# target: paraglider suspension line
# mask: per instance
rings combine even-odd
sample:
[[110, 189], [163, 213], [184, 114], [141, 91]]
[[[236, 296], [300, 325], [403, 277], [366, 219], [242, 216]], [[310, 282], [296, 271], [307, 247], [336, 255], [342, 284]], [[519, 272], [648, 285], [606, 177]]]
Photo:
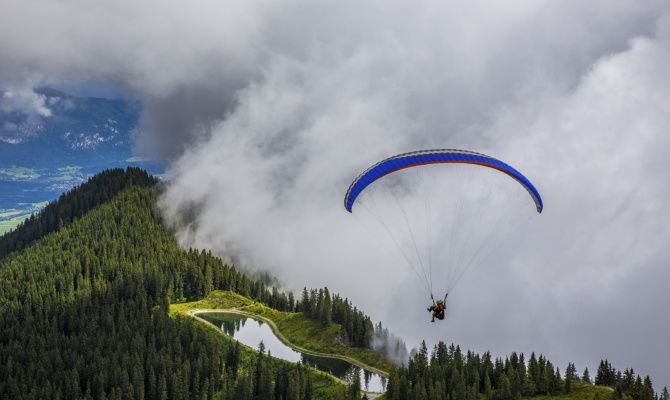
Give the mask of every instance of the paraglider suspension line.
[[[386, 223], [363, 202], [359, 200], [359, 204], [365, 209], [380, 223], [387, 233], [395, 245], [397, 249], [403, 257], [407, 263], [414, 272], [425, 287], [426, 290], [432, 295], [432, 290], [430, 289], [430, 285], [425, 275], [426, 274], [421, 275], [414, 264], [409, 256], [405, 252], [393, 233]], [[373, 196], [371, 196], [373, 202], [376, 206], [376, 203]]]

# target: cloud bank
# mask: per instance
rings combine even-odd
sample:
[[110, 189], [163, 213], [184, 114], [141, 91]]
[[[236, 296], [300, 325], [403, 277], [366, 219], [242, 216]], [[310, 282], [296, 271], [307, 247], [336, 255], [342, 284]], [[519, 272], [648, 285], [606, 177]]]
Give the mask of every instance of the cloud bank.
[[[563, 366], [569, 361], [592, 369], [603, 356], [622, 368], [630, 366], [668, 385], [670, 321], [667, 316], [670, 213], [662, 206], [670, 191], [668, 150], [670, 146], [670, 8], [664, 1], [621, 1], [604, 4], [563, 1], [469, 2], [331, 2], [295, 1], [202, 2], [188, 9], [177, 2], [120, 2], [93, 5], [77, 1], [50, 3], [5, 1], [0, 11], [0, 87], [31, 83], [60, 84], [99, 79], [113, 84], [146, 104], [137, 151], [159, 156], [171, 162], [171, 183], [162, 201], [167, 217], [177, 224], [187, 211], [194, 222], [178, 232], [184, 245], [208, 247], [253, 269], [270, 270], [291, 288], [326, 285], [347, 296], [412, 344], [421, 338], [452, 341], [477, 350], [542, 352]], [[468, 271], [451, 299], [449, 321], [436, 326], [429, 325], [421, 287], [405, 264], [342, 209], [342, 196], [352, 178], [370, 163], [399, 152], [428, 147], [466, 148], [496, 155], [529, 175], [545, 198], [546, 210], [517, 231], [511, 245], [497, 249], [481, 267]]]
[[17, 113], [24, 114], [31, 116], [49, 117], [52, 113], [46, 103], [46, 96], [35, 93], [31, 86], [17, 89], [12, 88], [3, 92], [0, 98], [0, 112], [9, 113]]

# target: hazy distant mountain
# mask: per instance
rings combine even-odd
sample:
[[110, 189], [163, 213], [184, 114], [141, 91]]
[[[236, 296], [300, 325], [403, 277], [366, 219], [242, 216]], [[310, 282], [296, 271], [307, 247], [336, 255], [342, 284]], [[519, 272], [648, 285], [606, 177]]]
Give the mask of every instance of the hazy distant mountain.
[[[49, 201], [103, 169], [114, 167], [139, 166], [157, 174], [163, 169], [147, 160], [134, 158], [132, 152], [132, 135], [138, 124], [141, 107], [140, 102], [112, 99], [77, 97], [49, 88], [40, 88], [29, 94], [33, 98], [19, 98], [23, 94], [0, 90], [0, 235], [3, 222], [11, 227], [13, 223], [8, 222], [9, 218], [16, 220], [35, 210], [45, 201]], [[37, 103], [34, 113], [24, 104], [33, 105]]]
[[44, 105], [51, 115], [28, 114], [20, 111], [0, 112], [0, 167], [19, 166], [29, 168], [52, 168], [70, 164], [82, 165], [105, 164], [116, 162], [123, 162], [131, 157], [131, 134], [137, 125], [140, 108], [139, 103], [126, 101], [119, 99], [83, 98], [73, 96], [51, 89], [44, 88], [34, 91], [44, 97]]

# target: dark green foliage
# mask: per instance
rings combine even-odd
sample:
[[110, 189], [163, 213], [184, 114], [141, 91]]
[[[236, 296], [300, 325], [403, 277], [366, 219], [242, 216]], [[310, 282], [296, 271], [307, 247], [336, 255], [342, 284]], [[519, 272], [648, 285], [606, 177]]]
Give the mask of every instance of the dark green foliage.
[[129, 167], [125, 170], [121, 169], [106, 170], [96, 175], [85, 183], [60, 196], [58, 200], [51, 203], [36, 215], [32, 216], [23, 222], [14, 230], [0, 237], [0, 259], [14, 251], [20, 250], [47, 234], [61, 229], [80, 217], [93, 208], [109, 200], [124, 189], [132, 185], [143, 186], [154, 186], [158, 181], [140, 168]]
[[241, 347], [240, 343], [236, 341], [234, 345], [230, 346], [226, 354], [225, 363], [227, 371], [233, 379], [237, 378], [237, 374], [240, 363], [241, 351]]
[[354, 373], [352, 379], [351, 383], [347, 389], [346, 396], [346, 400], [361, 400], [362, 396], [361, 395], [361, 382], [359, 373]]
[[[226, 389], [222, 391], [222, 400], [254, 399], [283, 400], [309, 400], [313, 398], [313, 388], [312, 374], [309, 369], [300, 363], [294, 365], [271, 358], [270, 354], [265, 352], [262, 342], [259, 351], [246, 363], [248, 367], [243, 370], [235, 377], [228, 371], [225, 385]], [[229, 346], [228, 355], [236, 346], [239, 352], [239, 345]]]
[[585, 368], [584, 372], [583, 372], [581, 380], [582, 380], [582, 382], [590, 384], [591, 382], [592, 384], [588, 368]]
[[347, 343], [353, 346], [371, 348], [374, 326], [370, 318], [351, 304], [349, 300], [341, 297], [337, 294], [331, 295], [328, 288], [307, 290], [303, 288], [301, 300], [296, 304], [296, 309], [310, 318], [321, 321], [326, 327], [331, 321], [341, 325], [342, 329], [343, 340]]
[[578, 381], [579, 381], [579, 378], [576, 373], [576, 368], [573, 363], [568, 363], [565, 374], [564, 387], [564, 391], [566, 394], [571, 392], [573, 382]]
[[595, 384], [598, 385], [614, 387], [616, 385], [617, 377], [617, 373], [616, 371], [607, 360], [601, 360], [597, 372], [595, 379]]
[[207, 398], [221, 386], [220, 345], [215, 334], [196, 327], [192, 322], [167, 317], [167, 306], [175, 276], [186, 276], [189, 269], [197, 267], [194, 257], [180, 256], [172, 240], [156, 223], [151, 213], [154, 197], [149, 190], [135, 188], [124, 192], [114, 201], [103, 205], [68, 228], [47, 236], [23, 252], [14, 253], [0, 265], [0, 397], [17, 399], [46, 398], [160, 398], [164, 395], [172, 399]]
[[670, 400], [670, 394], [668, 391], [667, 387], [664, 387], [659, 398], [659, 400]]
[[614, 388], [618, 397], [629, 396], [634, 400], [654, 400], [657, 396], [654, 391], [650, 377], [648, 376], [643, 380], [640, 376], [635, 374], [634, 370], [631, 368], [621, 371], [616, 370], [607, 360], [601, 360], [595, 379], [595, 384]]
[[564, 384], [559, 372], [552, 364], [542, 356], [537, 359], [533, 353], [527, 365], [522, 354], [514, 353], [504, 360], [499, 358], [493, 361], [489, 352], [480, 355], [469, 351], [463, 356], [460, 347], [452, 345], [448, 347], [441, 341], [429, 355], [425, 343], [421, 345], [418, 351], [409, 361], [406, 367], [398, 368], [391, 372], [388, 384], [387, 400], [404, 399], [431, 399], [476, 400], [482, 397], [493, 400], [515, 400], [523, 396], [548, 395], [558, 395], [564, 391]]

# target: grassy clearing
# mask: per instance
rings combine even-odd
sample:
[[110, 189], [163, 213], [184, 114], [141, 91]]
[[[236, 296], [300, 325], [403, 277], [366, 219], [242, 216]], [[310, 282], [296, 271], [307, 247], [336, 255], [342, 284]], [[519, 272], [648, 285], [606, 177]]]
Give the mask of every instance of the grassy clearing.
[[45, 202], [31, 203], [30, 206], [22, 209], [6, 209], [0, 210], [0, 236], [16, 228], [23, 221], [46, 206], [49, 202], [47, 201], [43, 201]]
[[83, 178], [81, 171], [82, 167], [80, 166], [67, 166], [63, 167], [57, 168], [57, 172], [49, 176], [49, 181], [56, 182], [68, 182], [73, 180]]
[[35, 171], [34, 169], [16, 166], [11, 166], [13, 167], [0, 168], [0, 177], [3, 177], [8, 180], [13, 181], [27, 181], [36, 179], [40, 177], [40, 174]]
[[32, 214], [25, 214], [6, 220], [0, 221], [0, 236], [1, 236], [10, 231], [14, 229], [22, 222]]
[[186, 314], [189, 310], [200, 309], [235, 309], [245, 313], [265, 319], [271, 322], [283, 339], [294, 347], [314, 352], [338, 355], [350, 358], [363, 364], [376, 368], [383, 373], [390, 370], [393, 366], [391, 362], [381, 355], [369, 349], [350, 347], [339, 341], [340, 325], [332, 323], [326, 327], [317, 321], [307, 318], [301, 313], [292, 313], [278, 311], [240, 295], [229, 291], [213, 291], [206, 298], [192, 302], [174, 304], [170, 306], [170, 314]]
[[13, 209], [8, 209], [4, 210], [0, 210], [0, 218], [4, 219], [16, 216], [22, 213], [24, 211]]
[[240, 309], [247, 306], [253, 305], [255, 302], [248, 298], [230, 291], [221, 291], [217, 290], [210, 293], [206, 298], [199, 300], [190, 302], [176, 303], [170, 305], [170, 315], [186, 314], [188, 311], [196, 309]]
[[275, 310], [261, 304], [257, 303], [244, 308], [244, 311], [270, 320], [274, 322], [279, 331], [290, 343], [304, 349], [322, 353], [342, 355], [356, 360], [385, 372], [391, 371], [393, 364], [380, 354], [368, 349], [347, 346], [346, 344], [342, 343], [339, 337], [340, 328], [339, 324], [332, 323], [327, 327], [317, 321], [306, 317], [301, 313], [288, 313]]
[[575, 383], [570, 394], [568, 394], [553, 396], [548, 395], [525, 398], [531, 400], [609, 400], [613, 398], [614, 390], [608, 387], [591, 385], [587, 384]]

